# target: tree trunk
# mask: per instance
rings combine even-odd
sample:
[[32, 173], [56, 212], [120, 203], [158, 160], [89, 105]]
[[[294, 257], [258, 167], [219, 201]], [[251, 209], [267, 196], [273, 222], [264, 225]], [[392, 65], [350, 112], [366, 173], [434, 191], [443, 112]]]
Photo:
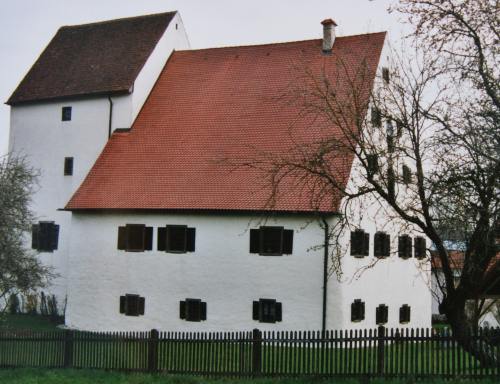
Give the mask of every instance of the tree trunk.
[[479, 361], [483, 367], [494, 367], [498, 364], [499, 358], [494, 347], [493, 349], [488, 339], [488, 333], [483, 334], [474, 331], [474, 327], [467, 318], [465, 309], [466, 301], [462, 295], [455, 295], [458, 297], [446, 297], [442, 304], [453, 333], [453, 337], [461, 347]]

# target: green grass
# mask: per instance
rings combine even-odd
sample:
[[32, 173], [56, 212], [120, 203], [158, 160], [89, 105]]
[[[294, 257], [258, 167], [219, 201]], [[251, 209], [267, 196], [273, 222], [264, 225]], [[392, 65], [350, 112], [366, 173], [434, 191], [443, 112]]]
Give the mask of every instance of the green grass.
[[35, 315], [20, 314], [14, 315], [7, 314], [7, 315], [0, 317], [0, 330], [22, 330], [45, 331], [60, 331], [56, 323], [52, 322], [47, 318], [41, 316]]
[[[64, 384], [68, 383], [75, 384], [181, 384], [304, 384], [308, 383], [357, 384], [361, 380], [351, 379], [332, 379], [328, 380], [310, 379], [276, 379], [272, 378], [262, 379], [208, 379], [200, 377], [165, 375], [131, 374], [112, 372], [85, 370], [65, 370], [21, 369], [7, 369], [5, 370], [0, 370], [0, 382], [3, 384]], [[408, 384], [414, 382], [410, 380], [389, 380], [375, 379], [369, 382], [375, 384]], [[455, 380], [454, 383], [459, 383], [492, 384], [496, 381], [486, 380], [479, 380], [473, 381], [463, 380]], [[430, 381], [425, 380], [417, 382], [423, 384], [427, 383], [444, 384], [445, 382], [441, 380]]]

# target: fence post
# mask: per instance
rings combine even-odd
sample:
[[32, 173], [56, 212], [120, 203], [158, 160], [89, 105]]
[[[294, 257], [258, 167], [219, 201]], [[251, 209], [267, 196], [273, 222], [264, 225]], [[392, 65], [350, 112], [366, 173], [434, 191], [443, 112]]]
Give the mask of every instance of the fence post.
[[383, 375], [384, 373], [385, 347], [385, 327], [381, 325], [381, 326], [378, 327], [377, 344], [377, 374], [379, 375]]
[[261, 371], [261, 365], [262, 343], [262, 334], [260, 330], [254, 328], [253, 332], [252, 345], [253, 346], [252, 351], [252, 375], [260, 375]]
[[65, 368], [69, 368], [72, 367], [73, 363], [73, 331], [71, 330], [65, 330], [64, 333], [64, 359], [63, 364]]
[[159, 333], [156, 329], [152, 329], [150, 332], [150, 336], [148, 342], [148, 371], [151, 372], [156, 372], [158, 369], [158, 347]]

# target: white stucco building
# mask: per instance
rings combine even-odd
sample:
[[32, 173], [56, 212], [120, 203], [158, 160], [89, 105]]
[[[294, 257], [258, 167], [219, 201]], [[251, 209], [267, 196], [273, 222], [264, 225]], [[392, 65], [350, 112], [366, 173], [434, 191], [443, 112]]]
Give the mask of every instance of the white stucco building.
[[[316, 195], [312, 185], [300, 185], [292, 175], [284, 176], [279, 193], [272, 199], [266, 174], [257, 166], [241, 166], [262, 154], [282, 156], [299, 143], [306, 148], [339, 134], [328, 120], [301, 115], [301, 107], [282, 96], [308, 72], [297, 72], [297, 67], [338, 79], [346, 62], [351, 75], [363, 70], [367, 74], [366, 97], [386, 65], [385, 33], [335, 37], [335, 23], [324, 20], [324, 39], [265, 45], [191, 50], [178, 12], [61, 28], [12, 96], [10, 151], [23, 153], [42, 171], [40, 189], [34, 198], [34, 209], [42, 222], [35, 226], [33, 246], [41, 251], [40, 256], [61, 274], [52, 291], [67, 297], [66, 324], [71, 327], [90, 330], [142, 330], [152, 328], [171, 330], [321, 329], [370, 328], [382, 323], [392, 327], [429, 327], [431, 319], [430, 273], [423, 237], [389, 217], [385, 208], [368, 199], [349, 209], [353, 228], [365, 231], [334, 233], [343, 211], [342, 197], [334, 193]], [[364, 177], [352, 155], [331, 158], [346, 189], [356, 186]], [[334, 254], [344, 274], [338, 279], [331, 275]], [[346, 84], [333, 81], [333, 92], [344, 93]]]

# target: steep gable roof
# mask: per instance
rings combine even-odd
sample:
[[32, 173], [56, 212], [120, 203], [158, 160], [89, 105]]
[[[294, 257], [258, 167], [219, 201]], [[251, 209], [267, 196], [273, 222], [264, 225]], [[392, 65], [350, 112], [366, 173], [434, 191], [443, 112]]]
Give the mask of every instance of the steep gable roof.
[[174, 16], [176, 12], [165, 13], [114, 20], [89, 24], [61, 27], [6, 103], [12, 105], [26, 102], [76, 96], [130, 92], [136, 78], [140, 71]]
[[[258, 211], [265, 208], [270, 192], [261, 170], [242, 167], [233, 167], [222, 159], [250, 159], [260, 152], [283, 154], [295, 143], [312, 141], [326, 135], [339, 135], [338, 130], [325, 120], [300, 118], [300, 106], [280, 102], [280, 97], [295, 79], [297, 66], [304, 63], [318, 73], [323, 69], [331, 73], [340, 73], [339, 57], [347, 69], [354, 72], [365, 65], [370, 79], [367, 83], [366, 98], [372, 86], [385, 38], [385, 33], [363, 35], [337, 38], [331, 56], [321, 53], [321, 40], [315, 40], [266, 45], [178, 51], [171, 56], [144, 106], [129, 132], [115, 132], [109, 141], [85, 180], [67, 205], [67, 210], [102, 209], [145, 209]], [[270, 209], [276, 211], [310, 212], [319, 210], [327, 212], [337, 211], [341, 196], [330, 198], [313, 206], [309, 192], [291, 179], [284, 184], [283, 193]], [[347, 184], [353, 159], [351, 154], [334, 160], [336, 168]], [[346, 92], [339, 85], [337, 91]]]

